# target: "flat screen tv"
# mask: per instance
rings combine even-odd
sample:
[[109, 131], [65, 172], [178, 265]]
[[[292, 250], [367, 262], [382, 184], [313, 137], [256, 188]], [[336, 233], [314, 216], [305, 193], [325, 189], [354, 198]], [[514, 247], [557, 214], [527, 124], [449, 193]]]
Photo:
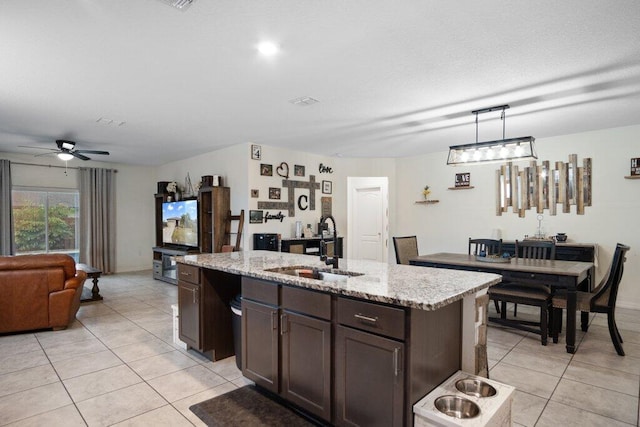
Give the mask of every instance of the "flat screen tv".
[[198, 207], [197, 200], [189, 200], [169, 202], [163, 202], [162, 206], [163, 236], [163, 243], [167, 245], [171, 245], [191, 247], [198, 247]]

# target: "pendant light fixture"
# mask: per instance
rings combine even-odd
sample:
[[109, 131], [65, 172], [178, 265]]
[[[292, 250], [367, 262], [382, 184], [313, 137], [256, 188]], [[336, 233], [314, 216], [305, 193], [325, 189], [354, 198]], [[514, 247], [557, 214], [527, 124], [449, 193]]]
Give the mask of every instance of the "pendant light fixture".
[[[534, 143], [535, 137], [529, 136], [505, 139], [505, 110], [511, 107], [508, 105], [502, 105], [471, 111], [475, 114], [476, 132], [476, 142], [469, 144], [450, 146], [447, 165], [467, 164], [530, 159], [537, 159], [537, 155]], [[478, 115], [494, 111], [501, 111], [501, 119], [503, 123], [503, 134], [501, 140], [478, 142]]]

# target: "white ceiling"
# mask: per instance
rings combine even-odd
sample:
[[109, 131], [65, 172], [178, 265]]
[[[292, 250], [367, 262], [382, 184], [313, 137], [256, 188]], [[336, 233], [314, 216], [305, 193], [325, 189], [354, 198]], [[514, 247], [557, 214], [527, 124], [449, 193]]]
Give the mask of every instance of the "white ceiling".
[[[188, 157], [231, 145], [250, 142], [327, 155], [351, 157], [391, 157], [421, 154], [476, 140], [473, 110], [507, 103], [506, 137], [532, 135], [538, 138], [640, 123], [640, 0], [460, 1], [398, 0], [197, 0], [183, 13], [158, 0], [1, 0], [0, 5], [0, 152], [43, 153], [20, 145], [55, 148], [55, 139], [67, 138], [78, 142], [77, 149], [110, 150], [110, 157], [93, 156], [95, 160], [154, 165]], [[503, 137], [499, 112], [480, 115], [479, 140], [491, 140]], [[282, 52], [273, 58], [260, 57], [254, 46], [265, 38], [279, 43]], [[288, 101], [307, 95], [321, 102], [299, 108]], [[100, 117], [115, 121], [112, 125], [96, 122]]]

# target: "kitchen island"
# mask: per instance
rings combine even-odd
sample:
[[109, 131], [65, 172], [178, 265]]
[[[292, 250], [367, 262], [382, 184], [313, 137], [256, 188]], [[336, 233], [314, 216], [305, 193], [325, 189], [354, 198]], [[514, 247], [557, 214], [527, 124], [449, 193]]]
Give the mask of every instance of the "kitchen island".
[[319, 418], [337, 425], [413, 425], [412, 405], [459, 369], [471, 369], [466, 362], [474, 350], [475, 297], [502, 279], [499, 275], [441, 269], [423, 268], [361, 260], [341, 259], [339, 269], [331, 269], [317, 258], [301, 255], [263, 251], [250, 251], [219, 254], [187, 255], [178, 259], [179, 274], [180, 336], [191, 348], [211, 353], [214, 360], [233, 354], [229, 301], [242, 291], [242, 373], [259, 385]]

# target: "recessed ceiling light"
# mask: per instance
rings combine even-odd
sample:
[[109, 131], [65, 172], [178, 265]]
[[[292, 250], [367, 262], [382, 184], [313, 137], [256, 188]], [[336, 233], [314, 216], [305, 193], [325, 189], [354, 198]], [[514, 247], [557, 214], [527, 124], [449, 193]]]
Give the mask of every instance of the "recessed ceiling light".
[[278, 53], [279, 51], [279, 46], [274, 43], [269, 41], [265, 41], [258, 44], [257, 48], [260, 53], [265, 56], [272, 56]]

